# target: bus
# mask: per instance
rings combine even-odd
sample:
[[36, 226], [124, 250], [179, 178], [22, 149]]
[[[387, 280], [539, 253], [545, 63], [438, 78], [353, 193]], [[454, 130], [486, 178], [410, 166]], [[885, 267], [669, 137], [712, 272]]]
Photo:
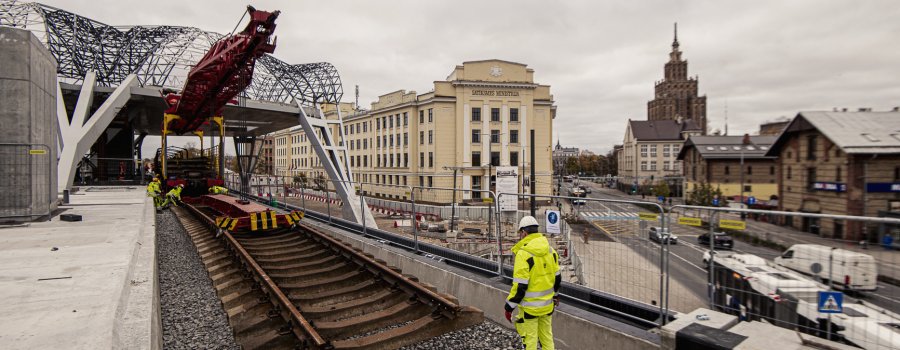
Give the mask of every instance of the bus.
[[900, 315], [868, 303], [844, 296], [843, 313], [832, 314], [830, 337], [828, 330], [829, 314], [818, 312], [817, 298], [820, 291], [828, 291], [827, 287], [786, 268], [775, 265], [760, 257], [749, 254], [717, 253], [715, 257], [713, 271], [715, 278], [712, 294], [715, 307], [720, 311], [737, 316], [742, 321], [760, 321], [866, 349], [900, 349]]

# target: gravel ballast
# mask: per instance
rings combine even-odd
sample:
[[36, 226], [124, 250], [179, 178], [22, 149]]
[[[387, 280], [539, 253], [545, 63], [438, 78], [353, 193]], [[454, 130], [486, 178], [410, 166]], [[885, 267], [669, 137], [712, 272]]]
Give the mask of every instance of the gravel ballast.
[[494, 350], [521, 349], [521, 342], [518, 335], [514, 330], [506, 328], [489, 321], [485, 321], [480, 324], [439, 336], [416, 344], [401, 348], [404, 350], [427, 350], [450, 349], [485, 350]]
[[217, 296], [203, 264], [190, 238], [174, 214], [168, 209], [156, 215], [156, 220], [160, 301], [164, 349], [241, 349], [235, 342], [226, 314]]

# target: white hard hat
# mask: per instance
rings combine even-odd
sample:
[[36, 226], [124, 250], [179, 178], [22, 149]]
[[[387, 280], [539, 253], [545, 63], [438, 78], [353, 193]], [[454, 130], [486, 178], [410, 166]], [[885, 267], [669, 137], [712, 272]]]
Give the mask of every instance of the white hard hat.
[[518, 230], [520, 230], [526, 227], [533, 226], [539, 226], [539, 224], [536, 219], [532, 216], [524, 216], [520, 221], [519, 225]]

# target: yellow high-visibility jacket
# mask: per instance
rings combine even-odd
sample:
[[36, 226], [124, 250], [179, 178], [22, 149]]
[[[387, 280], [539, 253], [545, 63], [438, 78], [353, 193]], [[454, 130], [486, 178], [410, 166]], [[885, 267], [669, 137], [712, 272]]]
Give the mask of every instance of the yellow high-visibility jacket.
[[521, 240], [511, 249], [515, 256], [515, 261], [513, 271], [513, 283], [505, 307], [505, 311], [511, 311], [517, 306], [529, 316], [541, 316], [551, 313], [554, 308], [553, 299], [559, 289], [561, 278], [559, 270], [559, 257], [557, 253], [550, 245], [547, 239], [540, 233], [532, 233]]

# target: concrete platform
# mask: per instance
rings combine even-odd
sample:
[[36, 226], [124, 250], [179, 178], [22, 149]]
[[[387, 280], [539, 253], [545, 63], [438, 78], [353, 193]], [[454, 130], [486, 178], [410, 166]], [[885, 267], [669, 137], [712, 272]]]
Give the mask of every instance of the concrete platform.
[[156, 264], [155, 217], [152, 202], [141, 187], [86, 187], [70, 196], [71, 203], [59, 207], [66, 214], [83, 215], [83, 222], [62, 222], [57, 215], [49, 222], [42, 222], [16, 227], [0, 227], [0, 300], [0, 347], [7, 349], [31, 349], [54, 348], [79, 349], [159, 349], [161, 342]]

